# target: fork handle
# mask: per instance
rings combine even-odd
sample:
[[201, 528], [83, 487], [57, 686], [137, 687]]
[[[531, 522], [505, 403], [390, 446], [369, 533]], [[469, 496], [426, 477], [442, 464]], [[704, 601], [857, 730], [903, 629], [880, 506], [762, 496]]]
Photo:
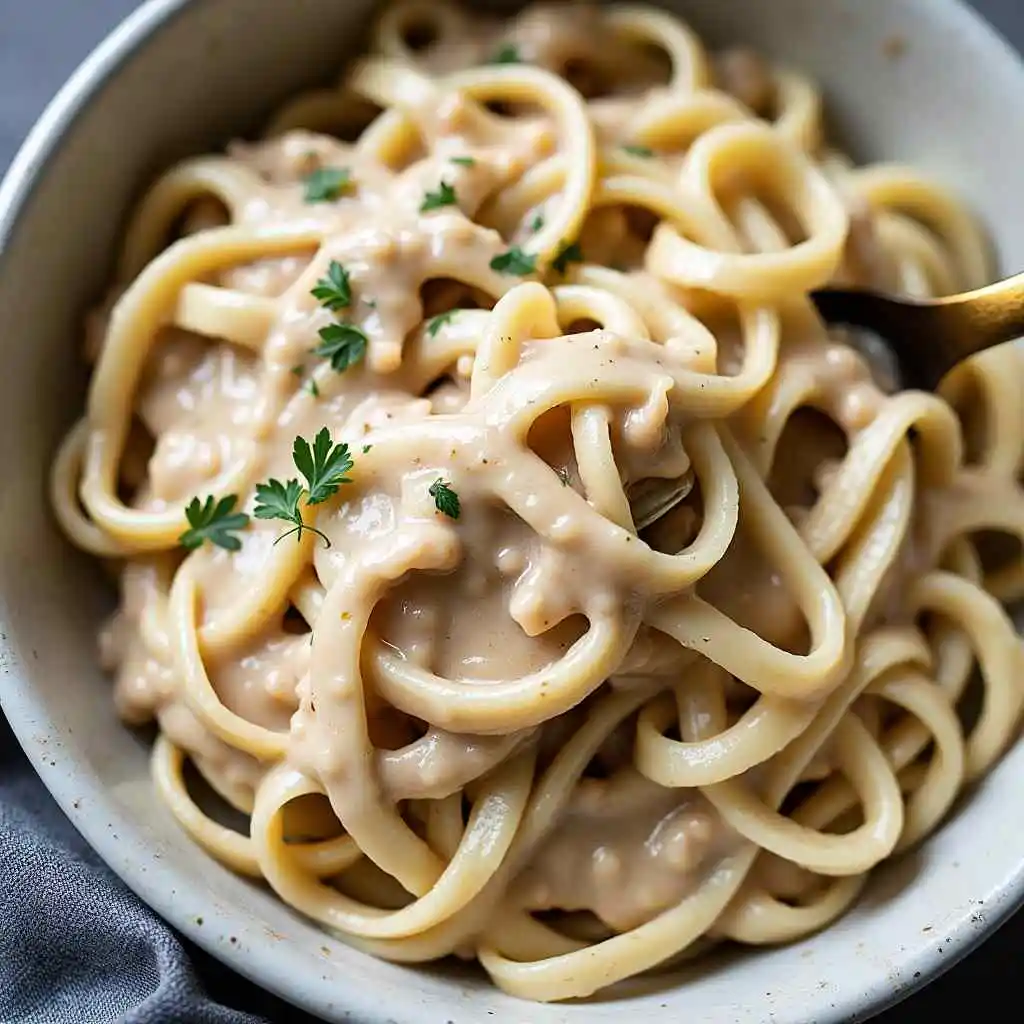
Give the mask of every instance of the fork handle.
[[1024, 272], [972, 291], [934, 300], [934, 306], [940, 309], [944, 318], [950, 316], [954, 318], [953, 329], [944, 332], [948, 342], [955, 348], [955, 363], [989, 348], [1024, 336]]

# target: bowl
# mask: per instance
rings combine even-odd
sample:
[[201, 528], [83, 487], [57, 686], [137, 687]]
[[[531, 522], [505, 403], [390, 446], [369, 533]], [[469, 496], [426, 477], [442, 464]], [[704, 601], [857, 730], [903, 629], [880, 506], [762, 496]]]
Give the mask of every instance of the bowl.
[[[254, 981], [330, 1021], [401, 1024], [554, 1024], [642, 1019], [652, 1024], [689, 1019], [786, 1024], [862, 1019], [905, 996], [955, 962], [1010, 915], [1024, 896], [1024, 818], [1014, 811], [1024, 779], [1024, 744], [1014, 749], [921, 849], [878, 872], [856, 909], [826, 931], [796, 945], [703, 962], [680, 976], [589, 1004], [528, 1005], [494, 990], [480, 974], [448, 968], [411, 969], [372, 960], [328, 936], [281, 904], [269, 891], [228, 873], [193, 844], [153, 796], [144, 741], [123, 728], [113, 713], [109, 682], [96, 667], [94, 629], [112, 597], [98, 571], [60, 539], [46, 505], [46, 476], [58, 439], [81, 407], [84, 391], [77, 340], [82, 312], [102, 291], [125, 214], [143, 185], [171, 161], [255, 129], [276, 103], [299, 88], [333, 77], [370, 17], [371, 0], [192, 0], [149, 0], [119, 27], [78, 70], [42, 117], [0, 188], [0, 318], [5, 328], [5, 372], [0, 377], [0, 522], [0, 659], [3, 709], [41, 777], [78, 829], [131, 888], [191, 939]], [[834, 131], [859, 159], [908, 159], [946, 180], [966, 196], [990, 227], [1005, 267], [1024, 266], [1024, 198], [1018, 175], [1024, 137], [1024, 69], [1008, 46], [965, 6], [948, 0], [678, 0], [673, 6], [714, 43], [746, 40], [818, 77], [825, 86]]]

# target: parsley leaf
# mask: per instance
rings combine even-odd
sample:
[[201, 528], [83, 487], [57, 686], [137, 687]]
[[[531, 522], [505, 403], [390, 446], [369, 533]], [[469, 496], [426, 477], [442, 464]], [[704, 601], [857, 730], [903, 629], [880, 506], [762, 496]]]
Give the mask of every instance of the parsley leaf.
[[315, 398], [320, 398], [320, 393], [319, 386], [314, 378], [310, 378], [306, 384], [306, 390]]
[[543, 228], [545, 221], [543, 214], [538, 213], [534, 218], [530, 226], [530, 230], [535, 233], [539, 231]]
[[631, 155], [642, 158], [648, 158], [653, 157], [654, 152], [650, 147], [639, 145], [629, 144], [622, 147], [625, 152]]
[[284, 483], [274, 478], [265, 483], [257, 483], [255, 489], [256, 502], [253, 515], [257, 518], [266, 520], [279, 519], [293, 523], [293, 527], [275, 540], [275, 544], [294, 533], [301, 539], [302, 530], [306, 528], [301, 515], [300, 503], [303, 491], [297, 479], [292, 479]]
[[475, 158], [468, 156], [455, 156], [450, 158], [450, 162], [461, 166], [468, 167], [474, 166], [476, 162]]
[[365, 356], [368, 345], [368, 339], [363, 331], [353, 325], [333, 323], [318, 331], [321, 342], [315, 350], [315, 354], [329, 359], [332, 367], [336, 372], [341, 373], [362, 360]]
[[293, 524], [291, 528], [275, 540], [275, 544], [294, 533], [301, 540], [302, 531], [308, 529], [322, 538], [329, 547], [331, 542], [323, 533], [303, 520], [301, 504], [304, 495], [309, 506], [324, 502], [336, 493], [341, 484], [352, 481], [345, 474], [353, 465], [347, 444], [334, 445], [328, 428], [324, 427], [317, 435], [311, 448], [303, 437], [296, 437], [293, 446], [293, 461], [308, 485], [305, 491], [296, 478], [283, 483], [275, 479], [256, 485], [256, 503], [254, 517], [268, 520], [279, 519]]
[[304, 179], [305, 187], [305, 203], [318, 203], [336, 200], [351, 184], [350, 171], [346, 168], [338, 168], [324, 167], [313, 171]]
[[489, 61], [492, 64], [514, 64], [522, 62], [518, 48], [513, 43], [505, 43], [497, 49]]
[[536, 256], [525, 253], [517, 246], [513, 246], [509, 250], [494, 257], [489, 264], [491, 269], [501, 273], [519, 276], [524, 276], [534, 273], [536, 269]]
[[436, 509], [453, 520], [459, 519], [461, 512], [460, 500], [456, 492], [451, 488], [450, 484], [442, 479], [437, 479], [430, 487], [428, 492], [434, 499]]
[[351, 291], [349, 275], [345, 268], [333, 258], [329, 263], [327, 276], [318, 280], [317, 285], [310, 293], [326, 308], [335, 312], [351, 305]]
[[437, 191], [426, 193], [420, 208], [420, 212], [426, 212], [443, 207], [458, 204], [454, 187], [442, 180]]
[[430, 337], [435, 337], [442, 327], [450, 323], [453, 317], [462, 310], [455, 308], [437, 315], [430, 319], [427, 324], [427, 331]]
[[552, 261], [551, 267], [560, 273], [564, 275], [570, 262], [583, 262], [583, 253], [577, 241], [569, 244], [564, 244], [557, 255]]
[[231, 513], [237, 502], [237, 495], [229, 495], [217, 501], [211, 494], [202, 503], [198, 497], [194, 497], [185, 510], [186, 518], [190, 528], [179, 536], [179, 542], [187, 551], [195, 550], [208, 540], [213, 544], [228, 551], [237, 551], [241, 549], [241, 540], [233, 533], [245, 528], [249, 522], [249, 516], [243, 513]]
[[335, 494], [341, 484], [351, 482], [350, 478], [344, 475], [354, 466], [346, 443], [334, 445], [329, 429], [325, 426], [317, 433], [312, 448], [302, 436], [295, 438], [293, 448], [293, 460], [299, 471], [307, 481], [309, 505], [320, 504]]

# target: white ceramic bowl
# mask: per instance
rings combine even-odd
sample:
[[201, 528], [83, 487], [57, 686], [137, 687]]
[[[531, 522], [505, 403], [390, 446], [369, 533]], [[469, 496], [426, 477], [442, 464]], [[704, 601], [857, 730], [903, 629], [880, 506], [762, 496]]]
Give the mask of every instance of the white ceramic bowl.
[[[96, 668], [94, 626], [111, 597], [95, 569], [60, 540], [47, 509], [45, 478], [58, 438], [82, 404], [83, 376], [76, 370], [81, 311], [101, 290], [124, 213], [146, 179], [178, 156], [218, 146], [235, 133], [253, 129], [276, 102], [303, 85], [332, 76], [368, 18], [371, 0], [149, 0], [84, 63], [44, 115], [0, 188], [0, 306], [4, 369], [0, 377], [0, 654], [2, 707], [42, 778], [88, 841], [139, 895], [197, 943], [262, 985], [330, 1020], [370, 1024], [541, 1024], [643, 1020], [649, 1024], [681, 1020], [793, 1024], [862, 1019], [905, 995], [959, 958], [1008, 916], [1024, 896], [1024, 821], [1018, 806], [1024, 779], [1024, 745], [1018, 746], [922, 850], [879, 873], [858, 908], [824, 933], [797, 945], [698, 966], [676, 986], [600, 1004], [532, 1006], [501, 995], [478, 974], [403, 968], [371, 960], [329, 938], [262, 889], [228, 873], [192, 844], [152, 795], [145, 746], [115, 720], [107, 681]], [[694, 27], [716, 41], [744, 38], [809, 71], [825, 83], [835, 127], [859, 157], [908, 159], [946, 178], [972, 201], [991, 227], [1006, 268], [1024, 266], [1024, 197], [1019, 172], [1024, 145], [1024, 70], [1011, 50], [967, 8], [947, 0], [678, 0]], [[909, 43], [897, 61], [885, 43], [895, 35]]]

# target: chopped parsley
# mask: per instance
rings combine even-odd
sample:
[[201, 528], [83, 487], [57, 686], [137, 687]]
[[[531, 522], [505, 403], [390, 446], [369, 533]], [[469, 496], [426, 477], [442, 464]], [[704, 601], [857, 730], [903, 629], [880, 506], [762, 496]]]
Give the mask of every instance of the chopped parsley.
[[641, 145], [629, 144], [622, 147], [625, 152], [631, 155], [642, 158], [652, 158], [655, 152], [649, 147]]
[[511, 43], [505, 43], [498, 48], [490, 59], [489, 63], [501, 65], [504, 64], [514, 64], [522, 62], [518, 47]]
[[319, 279], [311, 294], [326, 308], [335, 312], [350, 306], [352, 297], [349, 275], [346, 269], [338, 262], [332, 259], [329, 264], [326, 277]]
[[342, 373], [364, 359], [368, 346], [368, 339], [364, 332], [357, 327], [349, 324], [333, 323], [318, 331], [321, 341], [314, 351], [317, 355], [329, 359], [332, 367], [337, 373]]
[[312, 446], [302, 437], [296, 437], [293, 446], [293, 462], [307, 483], [304, 489], [296, 478], [284, 482], [274, 479], [256, 485], [255, 517], [268, 520], [279, 519], [294, 525], [275, 540], [275, 544], [294, 533], [300, 540], [304, 529], [308, 529], [322, 538], [329, 547], [330, 542], [324, 534], [303, 520], [301, 506], [304, 495], [307, 506], [319, 504], [336, 494], [340, 486], [351, 481], [345, 474], [354, 466], [347, 444], [334, 445], [329, 429], [324, 426], [317, 435]]
[[302, 436], [295, 438], [293, 446], [293, 460], [300, 473], [306, 478], [308, 489], [308, 504], [313, 505], [322, 503], [336, 494], [341, 484], [352, 482], [345, 474], [354, 467], [347, 444], [334, 444], [329, 430], [324, 426], [316, 436], [312, 448]]
[[339, 198], [351, 183], [350, 171], [346, 168], [338, 168], [324, 167], [313, 171], [304, 179], [305, 189], [305, 203], [317, 203], [333, 201]]
[[450, 162], [461, 166], [468, 167], [475, 166], [476, 161], [475, 158], [468, 156], [455, 156], [450, 158]]
[[534, 218], [530, 226], [530, 230], [535, 233], [540, 231], [543, 227], [545, 222], [544, 214], [538, 213]]
[[428, 494], [433, 497], [436, 509], [453, 520], [458, 520], [461, 513], [460, 501], [456, 492], [451, 488], [450, 483], [439, 478], [430, 486]]
[[458, 204], [454, 186], [442, 181], [437, 191], [432, 192], [428, 191], [425, 195], [420, 207], [420, 212], [427, 212], [440, 208]]
[[489, 264], [491, 269], [500, 273], [519, 276], [524, 276], [534, 273], [536, 269], [536, 256], [526, 253], [516, 245], [509, 250], [494, 257]]
[[427, 331], [430, 337], [435, 337], [442, 327], [450, 323], [454, 316], [462, 310], [456, 309], [452, 309], [435, 316], [428, 321], [427, 326]]
[[316, 381], [314, 378], [310, 378], [306, 384], [306, 390], [315, 398], [320, 398], [320, 391]]
[[249, 522], [249, 515], [233, 512], [238, 495], [229, 495], [217, 501], [211, 494], [202, 502], [195, 496], [184, 511], [190, 528], [179, 536], [179, 543], [187, 550], [197, 550], [206, 540], [225, 550], [234, 552], [241, 549], [241, 542], [234, 532], [245, 529]]
[[304, 491], [296, 478], [283, 483], [275, 478], [265, 483], [258, 483], [255, 488], [256, 500], [254, 516], [260, 519], [280, 519], [296, 525], [276, 539], [275, 543], [296, 532], [301, 540], [302, 529], [308, 528], [303, 521], [299, 505]]
[[565, 274], [569, 264], [574, 262], [578, 263], [583, 261], [583, 253], [577, 241], [572, 243], [563, 245], [556, 257], [552, 260], [551, 267], [561, 274]]

